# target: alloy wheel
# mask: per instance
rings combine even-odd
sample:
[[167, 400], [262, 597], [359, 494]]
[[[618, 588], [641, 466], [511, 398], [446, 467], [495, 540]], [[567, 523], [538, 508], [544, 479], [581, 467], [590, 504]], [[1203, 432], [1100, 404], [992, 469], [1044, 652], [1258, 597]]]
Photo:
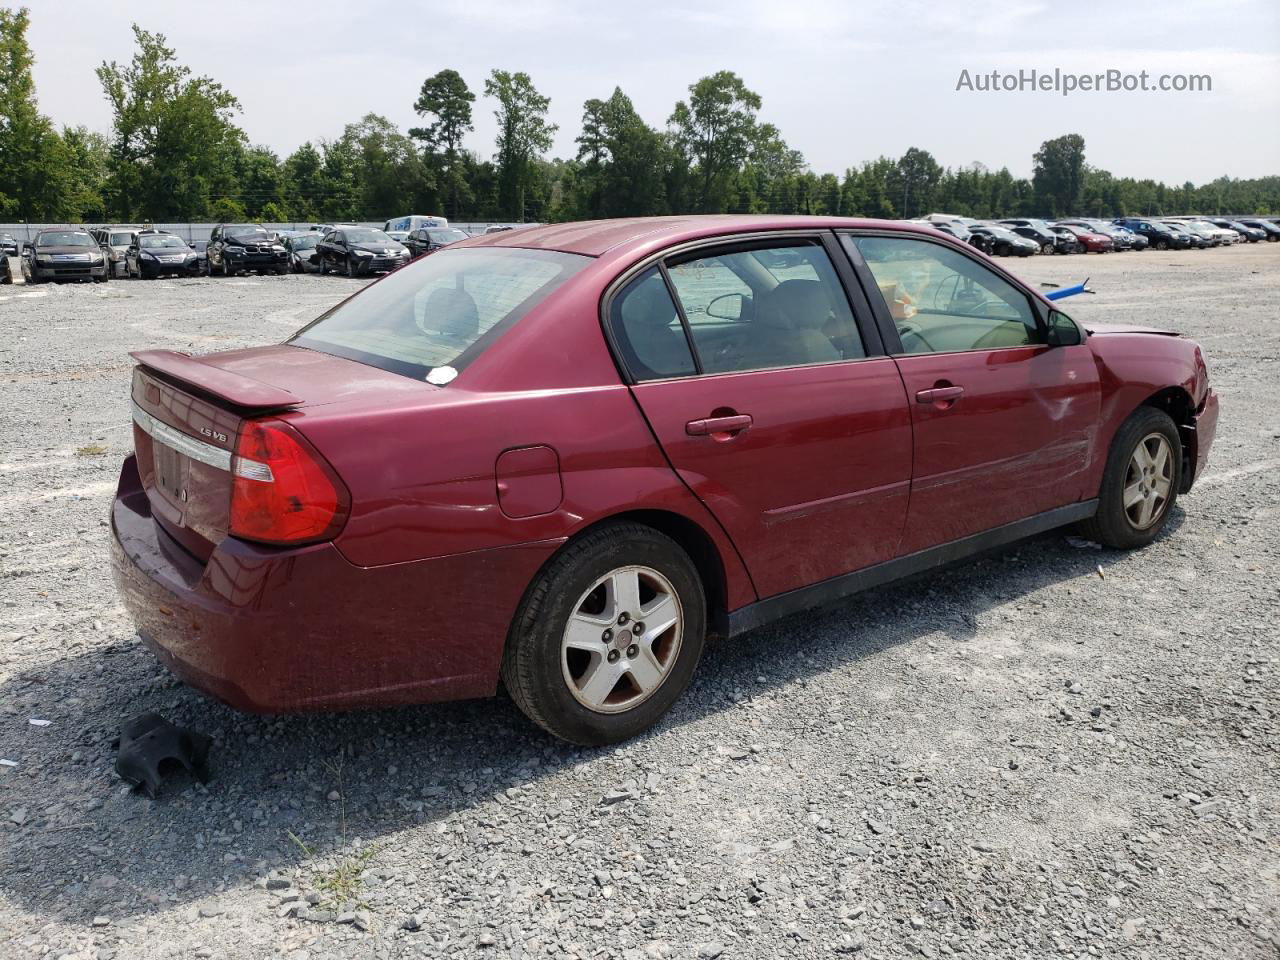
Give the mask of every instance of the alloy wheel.
[[1130, 523], [1138, 530], [1148, 530], [1159, 521], [1168, 505], [1172, 487], [1174, 466], [1171, 448], [1168, 439], [1161, 433], [1150, 433], [1137, 444], [1130, 458], [1123, 491], [1123, 507]]
[[684, 616], [679, 597], [671, 582], [658, 571], [646, 566], [619, 567], [599, 578], [581, 595], [565, 628], [562, 643], [562, 676], [576, 700], [589, 710], [600, 713], [619, 713], [632, 709], [650, 697], [665, 682], [677, 660], [683, 636]]

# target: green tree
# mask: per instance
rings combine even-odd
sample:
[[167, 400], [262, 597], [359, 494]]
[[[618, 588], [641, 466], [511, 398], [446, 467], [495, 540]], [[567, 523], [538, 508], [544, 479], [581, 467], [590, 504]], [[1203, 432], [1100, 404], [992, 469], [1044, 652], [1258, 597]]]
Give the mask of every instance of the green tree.
[[499, 126], [496, 142], [500, 205], [508, 217], [519, 220], [526, 220], [526, 197], [533, 180], [534, 160], [551, 147], [553, 135], [559, 128], [546, 120], [550, 99], [536, 91], [528, 74], [521, 72], [512, 73], [494, 69], [485, 83], [485, 95], [499, 101], [495, 113]]
[[72, 174], [70, 153], [48, 117], [39, 112], [32, 70], [34, 60], [26, 37], [30, 15], [26, 7], [15, 10], [0, 9], [0, 209], [25, 220], [60, 220], [78, 216], [77, 202], [78, 190]]
[[62, 139], [68, 160], [69, 183], [71, 192], [69, 199], [71, 207], [76, 211], [72, 219], [80, 221], [100, 221], [109, 218], [103, 191], [109, 174], [110, 145], [106, 137], [83, 126], [73, 128], [63, 128]]
[[1068, 134], [1042, 143], [1038, 151], [1034, 154], [1032, 183], [1037, 206], [1041, 214], [1054, 217], [1075, 214], [1081, 199], [1085, 173], [1084, 138], [1077, 134]]
[[666, 141], [660, 133], [649, 126], [639, 117], [631, 100], [617, 87], [608, 100], [591, 99], [584, 103], [583, 130], [578, 139], [581, 170], [574, 173], [576, 191], [580, 198], [580, 203], [565, 202], [560, 209], [568, 216], [614, 217], [655, 215], [666, 211], [664, 175], [669, 159]]
[[210, 197], [233, 197], [236, 193], [234, 162], [243, 149], [244, 135], [231, 119], [240, 108], [237, 99], [220, 84], [206, 76], [194, 76], [189, 68], [177, 63], [175, 51], [166, 45], [165, 36], [143, 30], [135, 24], [132, 29], [138, 48], [129, 64], [104, 63], [95, 70], [113, 112], [109, 196], [116, 213], [127, 219], [178, 220], [211, 214]]
[[308, 141], [287, 157], [282, 166], [283, 188], [286, 206], [294, 218], [301, 220], [317, 220], [327, 192], [323, 174], [323, 159], [320, 152]]
[[733, 177], [749, 156], [756, 139], [756, 115], [761, 106], [761, 98], [746, 87], [742, 80], [732, 71], [720, 71], [710, 76], [703, 77], [690, 86], [688, 101], [678, 101], [668, 123], [672, 129], [677, 147], [683, 152], [693, 170], [695, 194], [692, 200], [699, 212], [720, 212], [726, 208]]
[[409, 136], [422, 142], [426, 151], [438, 160], [441, 176], [443, 194], [447, 199], [449, 217], [458, 217], [464, 204], [469, 202], [469, 191], [463, 165], [458, 164], [464, 135], [473, 129], [472, 108], [475, 96], [459, 73], [451, 69], [444, 69], [424, 80], [414, 108], [419, 115], [433, 120], [427, 126], [409, 129]]
[[910, 147], [896, 163], [885, 184], [890, 202], [896, 206], [901, 200], [900, 215], [906, 219], [927, 214], [935, 191], [942, 177], [943, 170], [929, 152], [916, 147]]
[[264, 210], [269, 204], [279, 211], [285, 206], [285, 178], [279, 159], [274, 152], [262, 145], [236, 152], [234, 167], [239, 199], [250, 219], [281, 219], [268, 217]]

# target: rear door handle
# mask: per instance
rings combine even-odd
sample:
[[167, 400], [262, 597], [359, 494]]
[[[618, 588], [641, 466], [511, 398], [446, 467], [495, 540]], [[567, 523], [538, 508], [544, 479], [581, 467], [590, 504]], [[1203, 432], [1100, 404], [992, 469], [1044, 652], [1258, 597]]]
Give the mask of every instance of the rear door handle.
[[961, 397], [964, 393], [964, 388], [960, 386], [943, 386], [917, 391], [916, 396], [916, 402], [924, 404], [945, 401], [953, 401]]
[[718, 433], [735, 433], [749, 428], [753, 422], [752, 416], [743, 414], [693, 420], [686, 423], [686, 433], [691, 436], [703, 436]]

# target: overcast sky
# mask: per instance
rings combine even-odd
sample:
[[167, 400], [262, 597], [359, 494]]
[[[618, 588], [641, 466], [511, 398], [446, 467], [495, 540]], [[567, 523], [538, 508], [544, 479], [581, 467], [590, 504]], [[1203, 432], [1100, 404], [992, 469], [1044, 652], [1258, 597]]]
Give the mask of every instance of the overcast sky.
[[[56, 122], [108, 131], [111, 117], [92, 69], [104, 60], [128, 61], [133, 51], [130, 22], [165, 34], [182, 62], [228, 86], [244, 106], [239, 121], [252, 140], [285, 155], [304, 141], [336, 137], [344, 124], [376, 111], [406, 129], [417, 121], [411, 107], [423, 78], [447, 66], [458, 70], [478, 96], [469, 147], [489, 157], [495, 128], [491, 104], [479, 95], [490, 69], [524, 70], [551, 100], [551, 119], [560, 125], [553, 154], [573, 156], [584, 101], [622, 87], [647, 121], [661, 128], [694, 79], [723, 68], [735, 71], [764, 99], [761, 119], [774, 123], [817, 172], [836, 172], [882, 154], [897, 157], [910, 145], [925, 148], [947, 167], [981, 163], [1028, 176], [1033, 151], [1046, 138], [1077, 131], [1085, 137], [1087, 162], [1121, 175], [1146, 176], [1172, 183], [1280, 173], [1280, 2], [1271, 0], [1125, 2], [1008, 0], [979, 5], [915, 0], [719, 0], [615, 4], [577, 0], [341, 0], [220, 0], [215, 4], [144, 0], [30, 0], [39, 103]], [[1211, 74], [1211, 93], [957, 93], [959, 75], [1032, 69], [1091, 73], [1108, 70]]]

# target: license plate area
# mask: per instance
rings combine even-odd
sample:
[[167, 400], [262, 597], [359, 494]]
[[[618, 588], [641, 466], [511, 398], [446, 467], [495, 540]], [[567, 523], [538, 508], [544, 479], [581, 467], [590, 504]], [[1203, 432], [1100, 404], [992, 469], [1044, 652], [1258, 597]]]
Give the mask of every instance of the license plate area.
[[164, 499], [182, 514], [188, 497], [187, 486], [190, 462], [188, 458], [163, 442], [156, 441], [152, 443], [154, 469], [155, 487]]

